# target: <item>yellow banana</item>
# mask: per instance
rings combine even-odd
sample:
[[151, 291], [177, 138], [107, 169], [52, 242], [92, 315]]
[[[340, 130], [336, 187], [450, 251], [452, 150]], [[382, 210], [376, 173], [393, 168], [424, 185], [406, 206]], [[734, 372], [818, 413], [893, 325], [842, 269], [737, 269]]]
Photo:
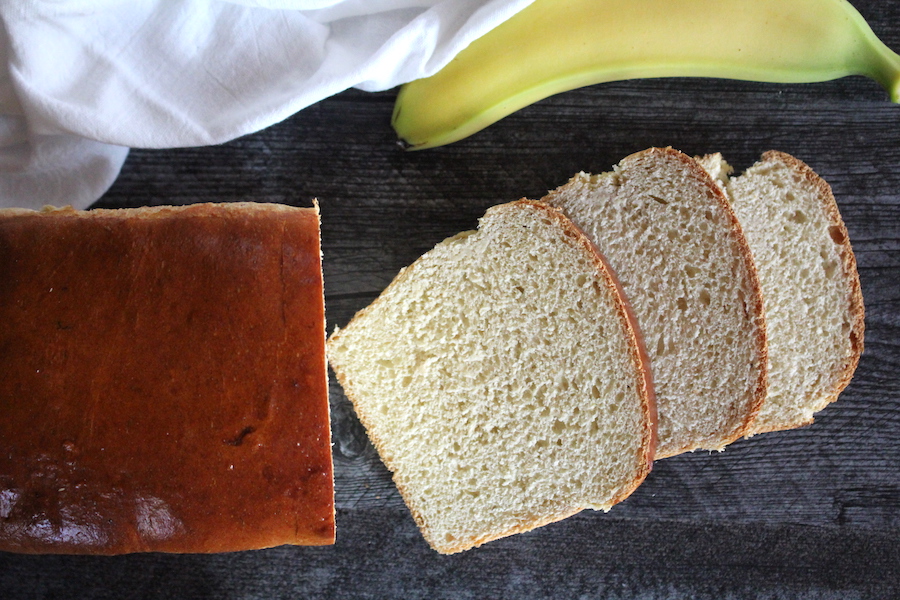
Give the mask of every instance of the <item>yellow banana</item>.
[[786, 83], [822, 82], [850, 75], [867, 75], [889, 90], [892, 101], [900, 103], [900, 57], [878, 39], [861, 15], [845, 0], [539, 0], [470, 45], [436, 75], [404, 85], [394, 107], [393, 124], [399, 136], [413, 149], [441, 146], [467, 137], [521, 108], [556, 93], [602, 82], [637, 78], [687, 76], [712, 77]]

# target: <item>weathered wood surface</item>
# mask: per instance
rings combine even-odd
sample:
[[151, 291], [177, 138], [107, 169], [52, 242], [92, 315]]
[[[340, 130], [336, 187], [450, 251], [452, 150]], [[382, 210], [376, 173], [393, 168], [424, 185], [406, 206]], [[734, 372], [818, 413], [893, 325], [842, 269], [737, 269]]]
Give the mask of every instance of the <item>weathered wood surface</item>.
[[[613, 83], [567, 93], [531, 106], [471, 138], [445, 148], [413, 153], [401, 151], [388, 124], [395, 92], [372, 94], [350, 91], [320, 103], [267, 130], [218, 147], [159, 151], [133, 150], [118, 181], [96, 207], [247, 200], [308, 205], [313, 197], [321, 202], [327, 311], [330, 325], [342, 325], [376, 296], [400, 269], [443, 238], [473, 226], [488, 206], [522, 197], [539, 197], [580, 170], [603, 171], [631, 152], [667, 144], [694, 155], [718, 150], [741, 171], [767, 149], [785, 150], [807, 162], [833, 186], [858, 259], [867, 314], [866, 350], [851, 386], [810, 428], [764, 435], [736, 443], [720, 454], [697, 453], [659, 461], [643, 486], [608, 514], [586, 512], [569, 520], [448, 558], [429, 551], [337, 384], [331, 386], [338, 514], [338, 544], [333, 548], [286, 548], [221, 556], [25, 557], [0, 553], [0, 598], [185, 598], [356, 597], [452, 598], [485, 597], [732, 598], [900, 598], [900, 163], [900, 111], [874, 83], [857, 77], [830, 83], [792, 86], [692, 79]], [[857, 1], [856, 5], [890, 47], [900, 48], [900, 2]]]

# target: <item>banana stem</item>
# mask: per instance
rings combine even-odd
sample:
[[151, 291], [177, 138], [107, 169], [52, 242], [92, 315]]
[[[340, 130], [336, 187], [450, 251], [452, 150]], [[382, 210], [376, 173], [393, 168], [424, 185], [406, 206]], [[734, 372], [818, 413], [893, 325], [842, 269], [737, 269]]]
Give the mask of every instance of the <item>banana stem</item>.
[[870, 72], [865, 74], [870, 77], [882, 85], [888, 92], [893, 103], [900, 103], [900, 55], [893, 51], [876, 38], [876, 43], [873, 49], [877, 59], [871, 67]]
[[891, 101], [895, 103], [900, 103], [900, 55], [886, 48], [889, 55], [885, 57], [889, 67], [884, 74], [884, 79], [883, 84], [889, 92]]

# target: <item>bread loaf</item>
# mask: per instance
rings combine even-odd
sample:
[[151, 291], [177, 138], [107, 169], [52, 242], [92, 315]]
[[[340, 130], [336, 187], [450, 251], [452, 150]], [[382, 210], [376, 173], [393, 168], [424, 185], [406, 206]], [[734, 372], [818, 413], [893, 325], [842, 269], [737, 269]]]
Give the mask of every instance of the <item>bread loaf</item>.
[[459, 552], [485, 542], [562, 519], [585, 508], [607, 509], [627, 496], [647, 476], [652, 458], [655, 417], [651, 382], [635, 328], [613, 278], [591, 242], [558, 211], [540, 202], [520, 201], [491, 208], [480, 221], [479, 229], [448, 238], [401, 272], [381, 295], [328, 340], [329, 360], [430, 546], [442, 553]]
[[146, 551], [179, 552], [221, 552], [291, 544], [329, 544], [334, 540], [333, 482], [328, 411], [323, 294], [317, 209], [241, 203], [80, 212], [69, 209], [0, 212], [0, 479], [0, 550], [31, 553], [115, 554]]
[[653, 148], [625, 158], [609, 173], [598, 175], [579, 174], [544, 199], [564, 212], [594, 241], [620, 280], [645, 339], [653, 373], [659, 411], [659, 458], [697, 449], [718, 450], [747, 433], [766, 393], [766, 331], [758, 279], [746, 240], [726, 198], [711, 178], [693, 159], [672, 149]]
[[731, 168], [718, 153], [698, 159], [705, 168], [721, 182], [741, 223], [758, 268], [768, 325], [769, 388], [767, 397], [749, 434], [793, 428], [812, 423], [814, 414], [835, 400], [851, 379], [863, 349], [864, 309], [854, 254], [830, 186], [803, 162], [787, 154], [772, 151], [740, 176], [730, 179]]

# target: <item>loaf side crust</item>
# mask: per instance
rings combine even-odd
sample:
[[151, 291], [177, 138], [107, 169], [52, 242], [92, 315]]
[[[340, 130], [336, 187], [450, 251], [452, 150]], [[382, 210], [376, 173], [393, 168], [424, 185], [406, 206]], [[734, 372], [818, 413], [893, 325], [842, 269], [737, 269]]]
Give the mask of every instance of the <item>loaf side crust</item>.
[[7, 502], [0, 516], [0, 550], [25, 553], [118, 554], [150, 551], [184, 553], [228, 552], [290, 544], [329, 544], [334, 542], [334, 508], [318, 209], [247, 203], [84, 211], [62, 208], [0, 210], [0, 367], [5, 375], [0, 381], [0, 488]]

